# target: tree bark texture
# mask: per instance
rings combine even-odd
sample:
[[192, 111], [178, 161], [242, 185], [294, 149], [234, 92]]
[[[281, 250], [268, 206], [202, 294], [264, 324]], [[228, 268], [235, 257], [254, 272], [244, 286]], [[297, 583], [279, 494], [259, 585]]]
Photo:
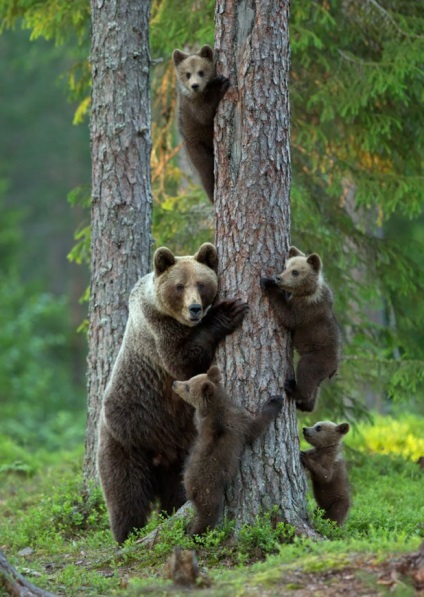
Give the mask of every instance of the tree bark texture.
[[3, 588], [7, 595], [15, 597], [54, 597], [54, 595], [34, 585], [28, 581], [9, 563], [1, 550], [0, 551], [0, 594], [3, 594], [1, 590]]
[[[230, 396], [254, 413], [258, 412], [265, 401], [273, 395], [284, 395], [284, 378], [292, 369], [292, 350], [289, 335], [278, 323], [260, 287], [260, 276], [281, 271], [289, 245], [290, 227], [290, 157], [288, 80], [289, 66], [289, 41], [288, 34], [289, 0], [216, 0], [215, 43], [218, 73], [228, 77], [231, 85], [219, 108], [215, 121], [215, 195], [216, 241], [220, 263], [220, 297], [237, 296], [249, 302], [250, 310], [241, 328], [225, 340], [217, 355], [218, 364], [223, 370]], [[306, 523], [306, 482], [299, 458], [299, 444], [295, 404], [285, 397], [282, 414], [263, 438], [245, 451], [240, 463], [240, 473], [226, 495], [226, 514], [236, 519], [236, 528], [242, 523], [253, 523], [256, 515], [277, 505], [283, 518], [305, 533], [311, 531]]]
[[135, 2], [128, 0], [91, 0], [92, 28], [92, 104], [91, 127], [92, 162], [92, 245], [88, 377], [88, 414], [84, 471], [85, 479], [96, 479], [97, 426], [103, 392], [120, 346], [126, 324], [129, 293], [137, 280], [150, 270], [152, 197], [150, 180], [151, 118], [149, 83], [150, 58], [149, 51], [149, 30], [150, 0]]

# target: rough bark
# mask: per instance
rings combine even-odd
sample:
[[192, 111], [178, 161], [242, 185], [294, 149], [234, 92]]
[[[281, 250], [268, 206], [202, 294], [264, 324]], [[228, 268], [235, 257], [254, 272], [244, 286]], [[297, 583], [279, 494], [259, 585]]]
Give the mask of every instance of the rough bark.
[[54, 595], [34, 585], [28, 581], [9, 563], [1, 550], [0, 551], [0, 595], [2, 587], [6, 592], [6, 594], [15, 597], [54, 597]]
[[121, 342], [127, 318], [127, 309], [129, 292], [137, 280], [150, 269], [152, 195], [150, 183], [151, 123], [149, 84], [149, 72], [150, 62], [148, 36], [150, 1], [132, 2], [128, 0], [91, 0], [92, 30], [92, 105], [91, 128], [92, 160], [92, 242], [91, 283], [88, 373], [88, 415], [84, 472], [86, 479], [96, 478], [95, 465], [97, 445], [97, 425], [102, 396]]
[[[288, 334], [278, 325], [259, 284], [261, 275], [281, 270], [289, 246], [290, 226], [290, 158], [288, 81], [289, 63], [289, 43], [288, 34], [289, 0], [217, 0], [215, 20], [215, 43], [218, 73], [229, 77], [231, 86], [220, 105], [215, 122], [215, 194], [216, 240], [220, 262], [220, 298], [236, 295], [249, 302], [250, 310], [241, 329], [226, 338], [217, 355], [218, 364], [225, 373], [226, 386], [233, 398], [255, 413], [271, 395], [282, 395], [285, 376], [292, 367], [292, 350]], [[236, 519], [236, 527], [243, 523], [253, 523], [257, 514], [276, 505], [280, 507], [282, 518], [295, 525], [300, 531], [310, 533], [306, 520], [306, 482], [299, 458], [299, 444], [295, 405], [286, 397], [282, 414], [266, 435], [245, 452], [240, 463], [240, 473], [226, 495], [226, 514]]]

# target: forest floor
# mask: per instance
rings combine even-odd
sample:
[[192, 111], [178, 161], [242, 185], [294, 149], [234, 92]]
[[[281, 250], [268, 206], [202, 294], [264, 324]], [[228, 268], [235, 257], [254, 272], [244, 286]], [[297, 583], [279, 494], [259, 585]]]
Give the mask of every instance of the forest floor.
[[[284, 523], [275, 523], [270, 513], [257, 518], [255, 525], [242, 527], [235, 540], [231, 522], [222, 525], [199, 540], [187, 537], [183, 518], [164, 526], [158, 538], [147, 547], [143, 538], [163, 521], [155, 516], [148, 526], [118, 549], [111, 536], [102, 495], [98, 488], [84, 492], [81, 475], [82, 448], [70, 453], [45, 454], [16, 447], [10, 439], [0, 435], [0, 548], [14, 567], [29, 581], [55, 594], [73, 597], [105, 595], [208, 595], [219, 596], [268, 595], [324, 596], [343, 595], [393, 595], [401, 597], [424, 595], [424, 471], [417, 463], [418, 456], [424, 454], [424, 418], [405, 415], [397, 418], [377, 418], [374, 426], [362, 426], [346, 440], [346, 454], [353, 493], [353, 505], [345, 526], [341, 529], [324, 520], [315, 510], [313, 500], [309, 498], [311, 522], [323, 540], [315, 541], [296, 536], [293, 528]], [[173, 556], [176, 546], [182, 550], [195, 550], [200, 574], [193, 583], [196, 568], [189, 564], [179, 568]], [[188, 587], [180, 586], [174, 582], [188, 576]], [[0, 587], [0, 597], [7, 594]]]

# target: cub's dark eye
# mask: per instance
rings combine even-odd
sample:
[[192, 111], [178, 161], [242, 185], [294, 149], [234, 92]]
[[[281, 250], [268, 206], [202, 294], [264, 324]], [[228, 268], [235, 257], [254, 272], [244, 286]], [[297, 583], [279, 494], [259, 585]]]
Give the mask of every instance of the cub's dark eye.
[[177, 291], [180, 292], [184, 290], [184, 285], [180, 284], [179, 283], [176, 287]]
[[317, 432], [320, 432], [321, 430], [322, 429], [320, 425], [317, 425], [319, 426], [315, 426], [317, 427], [315, 428]]
[[190, 388], [188, 384], [185, 385], [185, 389], [188, 393], [190, 389]]
[[205, 288], [205, 284], [203, 283], [198, 283], [197, 286], [199, 290], [203, 290]]
[[200, 70], [199, 72], [198, 70], [198, 75], [199, 77], [203, 77], [204, 75], [204, 71]]
[[292, 276], [298, 277], [297, 276], [299, 275], [299, 271], [297, 270], [292, 270]]
[[191, 73], [187, 72], [186, 74], [186, 78], [189, 79], [190, 79], [191, 75]]

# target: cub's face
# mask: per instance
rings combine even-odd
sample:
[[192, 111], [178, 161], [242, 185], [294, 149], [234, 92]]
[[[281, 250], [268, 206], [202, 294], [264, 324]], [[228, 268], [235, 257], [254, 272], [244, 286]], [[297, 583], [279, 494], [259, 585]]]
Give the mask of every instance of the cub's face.
[[207, 406], [208, 401], [213, 399], [216, 393], [216, 385], [220, 383], [221, 379], [221, 373], [217, 366], [212, 366], [206, 374], [200, 374], [187, 381], [173, 381], [173, 391], [177, 394], [184, 400], [195, 408], [200, 409]]
[[313, 427], [303, 427], [303, 434], [307, 442], [315, 447], [324, 447], [336, 445], [342, 441], [343, 436], [347, 434], [350, 428], [348, 423], [336, 424], [329, 421], [317, 422]]
[[199, 324], [209, 309], [217, 293], [217, 255], [215, 247], [209, 243], [204, 243], [194, 256], [175, 257], [170, 250], [164, 247], [160, 248], [155, 252], [154, 261], [155, 272], [154, 281], [159, 310], [175, 319], [184, 325], [193, 327]]
[[208, 46], [203, 46], [199, 53], [190, 55], [177, 50], [173, 51], [173, 59], [177, 78], [180, 91], [187, 96], [194, 96], [201, 93], [205, 90], [207, 84], [214, 76], [213, 50]]
[[282, 273], [275, 277], [276, 284], [281, 288], [297, 296], [306, 296], [315, 293], [322, 280], [321, 265], [320, 257], [316, 254], [312, 254], [307, 256], [294, 247], [291, 247], [289, 251], [289, 257]]

